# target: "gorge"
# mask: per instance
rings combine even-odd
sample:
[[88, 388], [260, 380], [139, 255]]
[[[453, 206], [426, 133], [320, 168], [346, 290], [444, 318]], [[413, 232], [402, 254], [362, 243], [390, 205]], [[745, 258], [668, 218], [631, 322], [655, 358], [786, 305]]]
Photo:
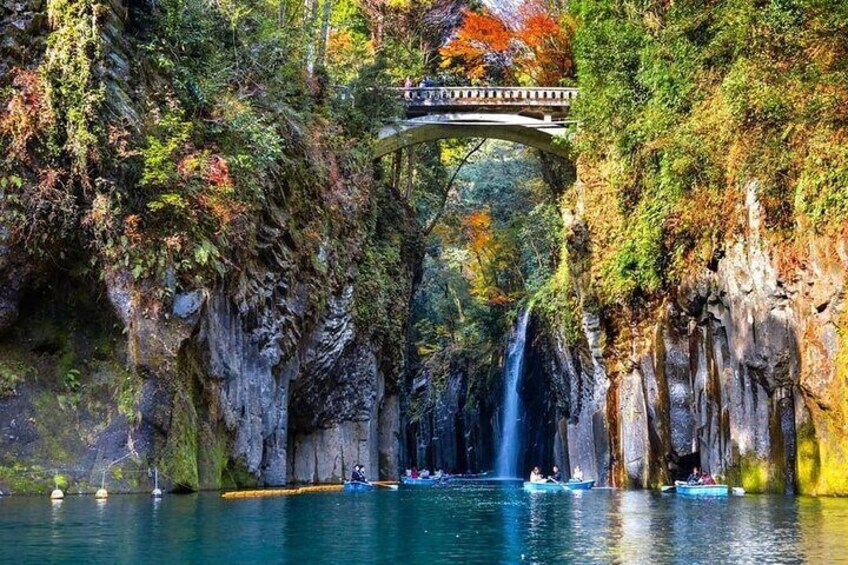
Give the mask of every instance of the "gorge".
[[[745, 1], [723, 6], [576, 1], [550, 8], [565, 63], [553, 65], [530, 38], [506, 69], [457, 47], [468, 13], [496, 17], [465, 2], [308, 4], [247, 2], [248, 10], [193, 0], [24, 0], [3, 5], [0, 201], [0, 491], [43, 494], [57, 482], [73, 493], [94, 490], [107, 467], [111, 491], [147, 492], [153, 467], [170, 491], [339, 482], [360, 462], [372, 476], [393, 479], [410, 466], [522, 476], [533, 466], [580, 467], [600, 485], [646, 489], [666, 484], [698, 465], [751, 492], [848, 496], [848, 191], [846, 130], [848, 15], [825, 2], [769, 2], [762, 15]], [[403, 119], [404, 101], [388, 86], [441, 69], [453, 80], [551, 82], [579, 89], [555, 156], [504, 141], [444, 139], [397, 148], [376, 161], [370, 148], [380, 128]], [[400, 49], [407, 34], [417, 34], [421, 62], [385, 61], [380, 49]], [[329, 6], [323, 26], [317, 6]]]

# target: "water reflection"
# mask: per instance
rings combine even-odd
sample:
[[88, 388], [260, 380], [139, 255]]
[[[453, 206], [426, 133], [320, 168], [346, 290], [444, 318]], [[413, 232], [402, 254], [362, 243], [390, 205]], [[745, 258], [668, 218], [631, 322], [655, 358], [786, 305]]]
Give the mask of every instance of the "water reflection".
[[800, 535], [800, 552], [808, 562], [829, 562], [848, 561], [848, 500], [844, 499], [822, 498], [802, 498], [797, 500], [797, 507], [798, 527]]
[[[502, 520], [503, 542], [502, 561], [509, 563], [515, 563], [521, 561], [524, 553], [521, 540], [521, 533], [523, 529], [521, 523], [521, 508], [520, 504], [523, 491], [513, 487], [507, 489], [508, 494], [502, 506]], [[534, 498], [531, 495], [529, 515], [529, 535], [532, 539], [534, 529], [542, 520], [538, 505], [534, 506]]]
[[612, 513], [613, 532], [611, 542], [613, 555], [620, 561], [628, 563], [648, 562], [653, 552], [652, 535], [652, 525], [650, 517], [651, 506], [646, 504], [645, 497], [633, 492], [623, 492], [613, 498], [615, 502]]
[[636, 563], [733, 563], [838, 562], [848, 556], [848, 500], [757, 496], [719, 500], [701, 500], [639, 492], [596, 490], [577, 495], [568, 492], [524, 493], [520, 488], [470, 486], [419, 491], [375, 492], [355, 496], [335, 493], [225, 502], [216, 495], [169, 496], [158, 502], [145, 497], [115, 496], [104, 505], [88, 497], [72, 497], [57, 505], [41, 498], [8, 498], [0, 506], [0, 563], [29, 562], [77, 563], [83, 555], [89, 563], [139, 562], [196, 563], [282, 562], [289, 563], [516, 563], [523, 562]]

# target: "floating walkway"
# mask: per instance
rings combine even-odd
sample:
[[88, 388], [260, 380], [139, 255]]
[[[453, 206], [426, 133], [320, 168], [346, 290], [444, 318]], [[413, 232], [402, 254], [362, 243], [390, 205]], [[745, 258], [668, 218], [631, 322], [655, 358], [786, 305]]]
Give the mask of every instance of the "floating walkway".
[[[344, 484], [335, 484], [331, 485], [318, 485], [289, 488], [248, 490], [225, 492], [220, 496], [224, 499], [233, 499], [256, 498], [267, 497], [292, 496], [301, 494], [327, 492], [340, 492], [344, 490]], [[388, 482], [383, 481], [371, 483], [375, 485], [389, 487], [398, 483], [394, 482]]]

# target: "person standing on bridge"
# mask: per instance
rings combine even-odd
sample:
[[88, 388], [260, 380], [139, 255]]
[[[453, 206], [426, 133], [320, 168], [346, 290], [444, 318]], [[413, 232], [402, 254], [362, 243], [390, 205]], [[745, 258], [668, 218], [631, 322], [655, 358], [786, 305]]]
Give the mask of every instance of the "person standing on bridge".
[[410, 76], [407, 76], [404, 82], [404, 88], [409, 89], [413, 87], [413, 82]]

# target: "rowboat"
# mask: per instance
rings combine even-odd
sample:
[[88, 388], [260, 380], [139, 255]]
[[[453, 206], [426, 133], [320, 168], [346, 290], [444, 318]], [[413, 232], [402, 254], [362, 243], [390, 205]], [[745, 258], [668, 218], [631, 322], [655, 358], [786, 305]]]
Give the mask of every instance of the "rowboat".
[[374, 485], [369, 483], [357, 481], [345, 481], [344, 486], [344, 492], [365, 492], [370, 491], [375, 489]]
[[526, 480], [523, 484], [523, 489], [528, 492], [553, 491], [563, 491], [563, 483], [547, 482], [527, 482]]
[[591, 489], [594, 485], [594, 480], [589, 480], [585, 481], [571, 481], [559, 483], [555, 482], [523, 482], [523, 489], [528, 492], [554, 491], [571, 490], [586, 490]]
[[403, 486], [410, 487], [430, 487], [435, 485], [438, 483], [438, 479], [432, 478], [417, 478], [401, 477], [400, 481]]
[[593, 488], [595, 480], [585, 480], [583, 481], [571, 480], [561, 484], [566, 488], [570, 490], [588, 490]]
[[682, 481], [677, 481], [675, 485], [676, 487], [676, 493], [684, 496], [699, 497], [727, 497], [729, 494], [729, 489], [727, 485], [689, 485]]

